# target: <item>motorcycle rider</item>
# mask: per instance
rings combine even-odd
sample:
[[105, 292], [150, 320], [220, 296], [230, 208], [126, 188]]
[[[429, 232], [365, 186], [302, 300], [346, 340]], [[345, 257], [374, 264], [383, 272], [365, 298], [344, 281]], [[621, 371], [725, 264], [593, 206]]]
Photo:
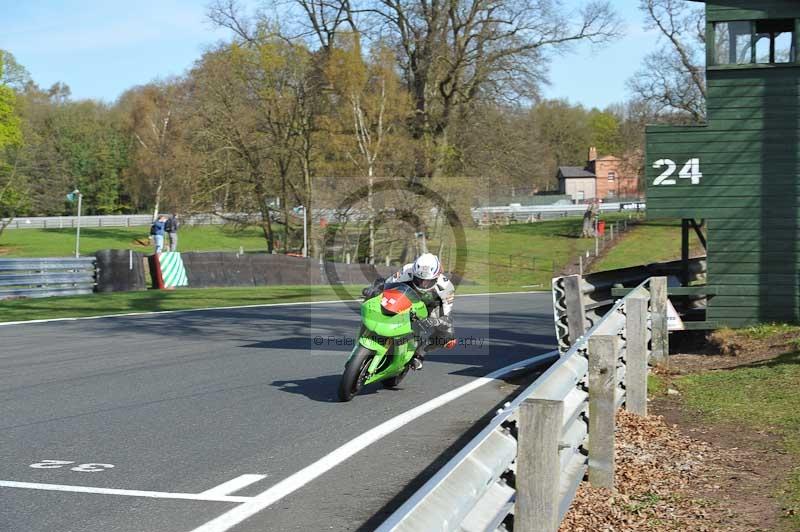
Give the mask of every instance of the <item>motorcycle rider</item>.
[[415, 322], [415, 330], [421, 341], [411, 362], [413, 370], [421, 370], [424, 357], [427, 352], [443, 347], [450, 349], [456, 346], [453, 321], [451, 314], [454, 302], [455, 290], [453, 283], [444, 275], [441, 263], [437, 257], [430, 253], [423, 253], [412, 263], [406, 264], [403, 268], [388, 279], [378, 278], [371, 286], [364, 289], [362, 293], [367, 299], [382, 293], [385, 283], [404, 283], [413, 288], [425, 303], [429, 313], [428, 318]]

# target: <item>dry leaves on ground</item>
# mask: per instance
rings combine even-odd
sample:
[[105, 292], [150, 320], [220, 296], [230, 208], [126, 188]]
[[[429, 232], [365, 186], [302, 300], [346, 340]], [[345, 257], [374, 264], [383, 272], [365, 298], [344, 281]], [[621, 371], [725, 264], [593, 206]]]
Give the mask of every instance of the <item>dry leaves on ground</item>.
[[711, 471], [727, 451], [723, 451], [704, 442], [693, 440], [681, 434], [676, 428], [668, 427], [661, 417], [651, 416], [644, 419], [621, 410], [617, 417], [615, 491], [592, 488], [585, 481], [580, 487], [575, 499], [560, 528], [562, 532], [691, 530], [701, 532], [731, 531], [736, 530], [730, 510], [720, 507], [715, 503], [691, 496], [695, 493], [706, 493], [714, 489]]

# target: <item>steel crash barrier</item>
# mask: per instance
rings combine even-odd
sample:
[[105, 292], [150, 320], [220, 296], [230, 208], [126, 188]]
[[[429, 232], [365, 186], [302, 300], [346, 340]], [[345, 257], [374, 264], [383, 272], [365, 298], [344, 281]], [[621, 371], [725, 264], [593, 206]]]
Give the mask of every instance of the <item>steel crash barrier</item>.
[[483, 430], [379, 527], [378, 531], [460, 531], [469, 532], [502, 530], [556, 532], [573, 500], [580, 483], [586, 479], [594, 486], [613, 489], [615, 414], [621, 406], [638, 415], [646, 415], [647, 380], [648, 364], [654, 351], [666, 352], [667, 337], [655, 338], [650, 330], [665, 326], [666, 317], [653, 310], [666, 306], [666, 277], [654, 277], [643, 282], [614, 304], [594, 326], [579, 337], [566, 353], [560, 356], [557, 351], [543, 356], [556, 360], [540, 377], [500, 411]]
[[80, 295], [93, 293], [96, 282], [96, 260], [94, 256], [84, 258], [30, 258], [0, 259], [0, 299], [19, 297], [26, 297], [30, 298], [69, 295]]

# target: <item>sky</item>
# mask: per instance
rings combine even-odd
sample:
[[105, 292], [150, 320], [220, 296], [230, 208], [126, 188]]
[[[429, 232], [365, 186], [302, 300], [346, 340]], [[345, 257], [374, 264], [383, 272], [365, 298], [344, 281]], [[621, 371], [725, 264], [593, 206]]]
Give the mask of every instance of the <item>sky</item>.
[[[112, 102], [129, 87], [182, 74], [199, 58], [205, 48], [227, 37], [227, 32], [212, 27], [205, 16], [207, 0], [43, 0], [23, 2], [19, 0], [0, 0], [0, 48], [10, 51], [41, 87], [48, 87], [58, 81], [68, 84], [75, 99], [90, 98]], [[642, 16], [636, 7], [639, 0], [613, 0], [613, 4], [624, 19], [625, 35], [598, 50], [590, 44], [578, 44], [570, 53], [554, 56], [551, 66], [549, 85], [542, 89], [546, 98], [561, 98], [590, 107], [601, 107], [624, 101], [628, 94], [624, 83], [638, 69], [642, 59], [656, 44], [656, 34], [642, 30]], [[565, 0], [565, 4], [574, 7], [582, 4], [583, 0]], [[257, 5], [259, 0], [246, 0], [244, 4]]]

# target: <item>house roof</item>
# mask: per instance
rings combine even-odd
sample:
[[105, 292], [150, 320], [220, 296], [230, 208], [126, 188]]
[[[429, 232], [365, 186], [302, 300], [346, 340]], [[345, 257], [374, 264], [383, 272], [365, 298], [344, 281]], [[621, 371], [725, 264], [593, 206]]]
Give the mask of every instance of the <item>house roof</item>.
[[595, 174], [581, 167], [567, 166], [560, 166], [558, 169], [559, 176], [563, 178], [594, 178], [597, 176]]

